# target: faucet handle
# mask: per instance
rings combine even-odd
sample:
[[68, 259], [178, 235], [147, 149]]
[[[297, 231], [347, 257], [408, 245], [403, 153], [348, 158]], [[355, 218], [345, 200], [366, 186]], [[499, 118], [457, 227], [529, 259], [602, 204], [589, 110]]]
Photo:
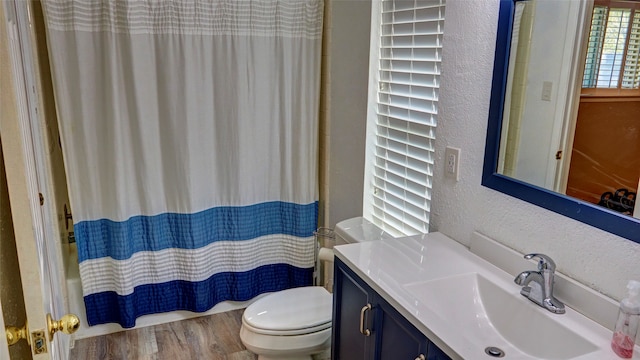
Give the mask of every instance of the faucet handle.
[[552, 272], [555, 272], [556, 266], [555, 262], [548, 256], [544, 254], [535, 253], [531, 253], [524, 256], [525, 259], [531, 259], [535, 258], [539, 259], [538, 264], [538, 269], [539, 271], [548, 270]]

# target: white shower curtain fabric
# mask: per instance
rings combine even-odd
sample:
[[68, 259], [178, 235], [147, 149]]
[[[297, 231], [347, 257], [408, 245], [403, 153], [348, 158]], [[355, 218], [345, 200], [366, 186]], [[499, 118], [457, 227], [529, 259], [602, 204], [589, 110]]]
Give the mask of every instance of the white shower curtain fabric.
[[318, 223], [317, 147], [323, 2], [319, 0], [201, 1], [45, 0], [44, 7], [55, 92], [77, 244], [85, 304], [89, 325], [114, 322], [132, 328], [138, 316], [176, 310], [205, 311], [223, 300], [244, 301], [262, 293], [311, 284], [314, 261], [313, 233]]

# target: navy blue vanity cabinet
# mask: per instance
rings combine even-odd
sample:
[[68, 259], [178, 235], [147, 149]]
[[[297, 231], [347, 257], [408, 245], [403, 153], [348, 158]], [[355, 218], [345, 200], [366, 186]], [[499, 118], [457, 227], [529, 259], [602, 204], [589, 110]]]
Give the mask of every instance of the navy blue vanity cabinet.
[[371, 360], [450, 360], [445, 354], [433, 344], [394, 308], [336, 257], [335, 261], [334, 282], [333, 327], [332, 332], [332, 360], [338, 360]]
[[[373, 297], [373, 291], [341, 262], [336, 258], [334, 268], [334, 290], [333, 313], [332, 344], [332, 360], [365, 360], [374, 358], [373, 345], [375, 333], [371, 330], [373, 305], [375, 301]], [[370, 336], [365, 335], [367, 330], [371, 332]], [[366, 308], [368, 304], [372, 309]], [[362, 323], [363, 329], [359, 328]]]

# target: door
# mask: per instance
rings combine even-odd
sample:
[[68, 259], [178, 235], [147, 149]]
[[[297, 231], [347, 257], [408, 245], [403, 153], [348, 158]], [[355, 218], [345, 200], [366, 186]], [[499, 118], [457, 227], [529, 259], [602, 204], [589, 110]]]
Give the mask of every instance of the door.
[[[7, 186], [2, 150], [0, 145], [0, 330], [8, 326], [23, 326], [26, 322], [26, 318], [22, 282], [17, 272], [19, 268], [15, 239]], [[0, 336], [0, 359], [31, 359], [31, 352], [26, 341], [21, 341], [8, 348], [6, 337]]]
[[[34, 106], [34, 100], [37, 100], [40, 87], [34, 79], [34, 73], [25, 72], [25, 55], [22, 50], [31, 43], [25, 44], [25, 39], [18, 36], [19, 30], [16, 22], [9, 20], [7, 9], [14, 11], [11, 15], [15, 21], [16, 9], [10, 7], [18, 2], [2, 1], [0, 6], [0, 84], [0, 140], [5, 171], [2, 177], [3, 183], [6, 175], [6, 195], [0, 204], [4, 215], [10, 210], [10, 215], [2, 220], [12, 223], [13, 237], [4, 231], [0, 235], [3, 250], [13, 242], [15, 252], [5, 251], [0, 256], [5, 256], [15, 264], [10, 270], [2, 269], [0, 288], [2, 296], [0, 323], [16, 341], [14, 345], [9, 345], [8, 336], [0, 339], [0, 358], [9, 359], [9, 347], [25, 347], [35, 360], [56, 359], [66, 359], [65, 343], [58, 338], [54, 343], [51, 336], [57, 329], [72, 333], [79, 323], [70, 316], [65, 322], [52, 321], [48, 314], [60, 314], [60, 305], [51, 300], [56, 292], [52, 283], [56, 272], [47, 261], [48, 247], [58, 239], [44, 236], [52, 229], [45, 230], [45, 224], [50, 224], [51, 211], [44, 205], [48, 186], [37, 169], [42, 167], [42, 159], [38, 157], [37, 138], [32, 132], [30, 121], [44, 114], [43, 108]], [[23, 359], [24, 355], [11, 355], [13, 359]], [[33, 24], [29, 23], [25, 25], [28, 31]], [[31, 90], [31, 99], [25, 89]], [[15, 285], [10, 290], [8, 283]]]
[[[29, 194], [24, 166], [22, 146], [20, 137], [6, 135], [20, 133], [15, 129], [17, 114], [12, 89], [7, 87], [7, 67], [3, 66], [0, 70], [0, 81], [2, 92], [0, 107], [3, 111], [0, 120], [0, 139], [6, 172], [3, 171], [3, 184], [7, 189], [6, 197], [1, 200], [3, 213], [10, 212], [10, 217], [4, 217], [3, 221], [11, 222], [13, 229], [12, 234], [4, 229], [1, 239], [4, 248], [10, 248], [13, 240], [14, 253], [6, 252], [1, 255], [18, 266], [13, 271], [3, 268], [8, 265], [3, 262], [2, 275], [4, 279], [2, 293], [10, 292], [9, 296], [3, 296], [3, 320], [5, 327], [23, 328], [28, 322], [29, 328], [27, 334], [34, 333], [29, 342], [38, 342], [40, 353], [49, 348], [48, 337], [44, 335], [46, 327], [46, 318], [42, 290], [43, 282], [40, 275], [40, 261], [36, 247], [33, 224], [31, 218], [31, 210]], [[7, 56], [5, 28], [0, 25], [0, 63], [6, 64]], [[25, 340], [21, 340], [13, 346], [21, 349], [18, 355], [14, 353], [12, 359], [18, 359], [18, 356], [24, 356]], [[37, 355], [33, 358], [39, 360], [51, 359], [48, 352]], [[3, 337], [2, 352], [9, 353], [7, 339]], [[21, 314], [15, 314], [16, 308], [22, 307], [25, 312]], [[12, 284], [12, 288], [7, 287]]]

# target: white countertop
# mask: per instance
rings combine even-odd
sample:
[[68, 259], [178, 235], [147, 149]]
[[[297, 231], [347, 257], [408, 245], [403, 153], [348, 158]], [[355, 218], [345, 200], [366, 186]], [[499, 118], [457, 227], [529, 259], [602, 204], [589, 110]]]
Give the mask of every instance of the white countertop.
[[[596, 346], [597, 350], [575, 359], [614, 360], [619, 358], [610, 350], [611, 331], [592, 321], [570, 308], [562, 315], [551, 314], [519, 294], [521, 287], [512, 282], [515, 275], [507, 273], [472, 253], [459, 243], [440, 233], [431, 233], [411, 237], [336, 246], [334, 250], [337, 257], [341, 260], [393, 306], [419, 330], [453, 359], [492, 359], [483, 353], [478, 353], [478, 347], [499, 346], [509, 355], [516, 352], [508, 350], [508, 344], [479, 344], [477, 339], [466, 338], [462, 336], [456, 324], [431, 310], [429, 306], [405, 289], [409, 285], [464, 274], [477, 273], [511, 293], [518, 299], [537, 309], [541, 316], [558, 316], [562, 325], [577, 332], [583, 337]], [[506, 356], [502, 359], [535, 359], [535, 357], [524, 355], [519, 351], [517, 356]], [[640, 352], [637, 347], [633, 359], [640, 359]], [[448, 294], [438, 294], [444, 297]]]

